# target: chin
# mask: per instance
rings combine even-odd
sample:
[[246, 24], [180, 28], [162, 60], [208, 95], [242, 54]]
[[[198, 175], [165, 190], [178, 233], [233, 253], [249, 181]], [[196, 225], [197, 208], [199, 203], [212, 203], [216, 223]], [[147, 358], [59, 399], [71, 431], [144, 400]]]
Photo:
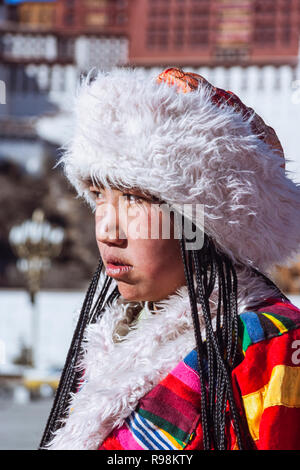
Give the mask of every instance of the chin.
[[128, 301], [141, 301], [145, 300], [143, 294], [142, 296], [134, 286], [128, 284], [118, 283], [118, 289], [123, 298]]
[[145, 302], [143, 301], [153, 302], [162, 300], [166, 298], [165, 296], [159, 295], [157, 296], [153, 295], [153, 292], [145, 292], [147, 291], [142, 292], [141, 290], [136, 289], [134, 285], [124, 284], [118, 283], [118, 289], [123, 298], [128, 301]]

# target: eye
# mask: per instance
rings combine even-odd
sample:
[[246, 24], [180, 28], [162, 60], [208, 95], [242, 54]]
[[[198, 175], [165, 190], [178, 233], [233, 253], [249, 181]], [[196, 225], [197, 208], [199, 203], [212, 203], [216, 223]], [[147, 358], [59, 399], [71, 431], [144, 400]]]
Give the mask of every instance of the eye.
[[131, 204], [139, 204], [146, 201], [146, 199], [145, 198], [134, 194], [128, 193], [123, 193], [123, 197]]
[[96, 199], [97, 199], [102, 197], [102, 193], [100, 192], [95, 192]]
[[93, 189], [92, 191], [91, 189], [91, 192], [93, 196], [96, 201], [103, 199], [103, 195], [101, 191], [97, 191]]

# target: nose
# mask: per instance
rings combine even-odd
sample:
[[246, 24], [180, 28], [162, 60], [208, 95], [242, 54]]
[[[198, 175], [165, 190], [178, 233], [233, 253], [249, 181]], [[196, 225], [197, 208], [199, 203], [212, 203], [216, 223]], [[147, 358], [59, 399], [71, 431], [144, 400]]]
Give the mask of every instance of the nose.
[[95, 221], [96, 241], [106, 244], [110, 246], [116, 246], [123, 247], [127, 242], [125, 232], [122, 230], [120, 221], [119, 216], [118, 210], [114, 204], [106, 204], [96, 211], [95, 217]]

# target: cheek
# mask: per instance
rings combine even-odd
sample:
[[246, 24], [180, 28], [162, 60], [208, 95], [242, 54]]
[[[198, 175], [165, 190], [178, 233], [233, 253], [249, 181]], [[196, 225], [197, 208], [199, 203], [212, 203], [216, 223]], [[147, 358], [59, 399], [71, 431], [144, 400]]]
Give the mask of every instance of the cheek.
[[[143, 205], [130, 207], [127, 213], [129, 215], [128, 219], [127, 234], [129, 239], [150, 239], [154, 240], [161, 239], [165, 240], [172, 238], [174, 230], [173, 229], [172, 219], [167, 211], [163, 210], [156, 204], [151, 204], [149, 205]], [[121, 226], [126, 225], [121, 216]]]
[[97, 240], [96, 241], [100, 255], [103, 260], [103, 255], [104, 247], [105, 245]]
[[141, 240], [135, 250], [138, 267], [140, 272], [152, 282], [161, 282], [162, 279], [180, 277], [180, 279], [184, 279], [184, 275], [183, 264], [180, 251], [179, 240]]
[[172, 283], [177, 276], [182, 280], [184, 279], [184, 272], [179, 240], [172, 238], [174, 234], [173, 225], [168, 214], [159, 211], [157, 206], [153, 205], [152, 207], [145, 211], [140, 212], [138, 218], [134, 221], [140, 229], [139, 234], [141, 238], [136, 239], [129, 237], [129, 245], [130, 251], [133, 255], [140, 272], [144, 279], [148, 278], [152, 282], [156, 282], [159, 278], [159, 283], [163, 278], [170, 277]]

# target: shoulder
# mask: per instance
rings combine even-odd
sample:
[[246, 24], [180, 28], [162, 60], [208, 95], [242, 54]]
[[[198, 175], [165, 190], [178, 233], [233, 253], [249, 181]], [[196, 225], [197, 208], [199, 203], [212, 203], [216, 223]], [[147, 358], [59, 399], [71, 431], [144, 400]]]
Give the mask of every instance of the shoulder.
[[239, 341], [244, 354], [251, 345], [263, 342], [290, 332], [300, 327], [300, 309], [288, 301], [270, 298], [265, 302], [263, 306], [259, 306], [255, 311], [246, 311], [239, 315]]
[[233, 371], [233, 375], [238, 382], [241, 393], [243, 397], [248, 396], [253, 398], [253, 393], [260, 397], [262, 392], [270, 383], [276, 379], [277, 385], [281, 384], [280, 394], [284, 388], [289, 388], [290, 378], [296, 374], [297, 376], [297, 384], [300, 379], [300, 351], [300, 310], [290, 302], [276, 299], [276, 301], [271, 301], [266, 303], [254, 312], [245, 312], [240, 315], [239, 322], [239, 339], [242, 352], [241, 359]]
[[300, 309], [290, 302], [274, 299], [269, 301], [255, 311], [248, 311], [239, 315], [239, 334], [240, 344], [243, 351], [243, 358], [233, 371], [233, 385], [241, 396], [250, 432], [256, 444], [258, 449], [281, 449], [298, 448], [298, 442], [300, 395]]

